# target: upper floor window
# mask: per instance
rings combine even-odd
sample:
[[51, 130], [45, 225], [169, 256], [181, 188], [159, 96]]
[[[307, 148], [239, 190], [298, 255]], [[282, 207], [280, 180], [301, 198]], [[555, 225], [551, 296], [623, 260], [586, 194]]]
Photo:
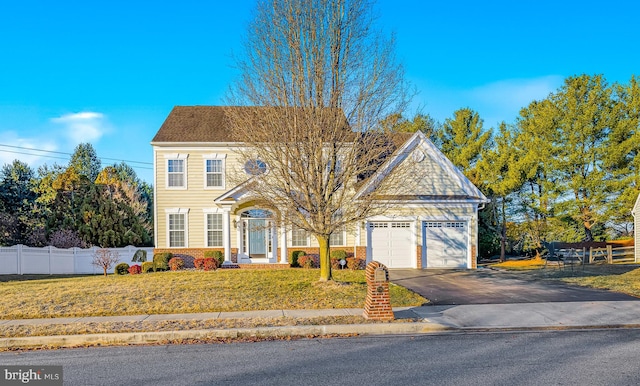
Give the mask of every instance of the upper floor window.
[[205, 162], [205, 172], [206, 176], [205, 187], [224, 187], [223, 170], [223, 159], [207, 159]]
[[187, 188], [187, 154], [171, 154], [165, 156], [167, 160], [166, 168], [167, 166], [166, 185], [169, 188]]

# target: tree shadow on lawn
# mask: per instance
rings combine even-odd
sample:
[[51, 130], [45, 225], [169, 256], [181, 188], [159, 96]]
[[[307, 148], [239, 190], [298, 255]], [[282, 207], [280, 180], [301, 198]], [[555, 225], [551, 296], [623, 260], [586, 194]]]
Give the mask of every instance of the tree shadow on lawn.
[[92, 277], [93, 276], [102, 276], [102, 272], [98, 274], [55, 274], [51, 275], [47, 274], [27, 274], [23, 275], [13, 274], [8, 274], [0, 275], [0, 282], [25, 281], [42, 280], [46, 280], [62, 278]]

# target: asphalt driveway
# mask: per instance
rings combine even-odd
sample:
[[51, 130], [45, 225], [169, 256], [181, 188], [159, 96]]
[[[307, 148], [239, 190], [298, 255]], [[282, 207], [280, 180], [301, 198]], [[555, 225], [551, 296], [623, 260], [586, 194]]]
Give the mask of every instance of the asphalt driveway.
[[618, 301], [640, 300], [630, 295], [609, 291], [569, 285], [558, 281], [544, 280], [527, 280], [525, 275], [488, 269], [470, 270], [428, 270], [406, 269], [391, 269], [390, 274], [390, 282], [409, 288], [430, 300], [432, 305], [494, 304], [523, 303], [558, 302]]

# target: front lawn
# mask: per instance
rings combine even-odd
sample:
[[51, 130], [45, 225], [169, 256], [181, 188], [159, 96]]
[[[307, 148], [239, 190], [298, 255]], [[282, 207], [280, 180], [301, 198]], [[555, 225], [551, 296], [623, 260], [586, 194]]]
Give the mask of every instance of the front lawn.
[[[160, 272], [149, 274], [118, 276], [93, 276], [62, 278], [44, 278], [35, 280], [0, 282], [0, 319], [46, 318], [53, 317], [153, 314], [292, 309], [357, 308], [363, 307], [366, 294], [366, 284], [363, 271], [334, 270], [334, 282], [322, 283], [318, 281], [320, 270], [294, 269], [272, 270], [239, 270]], [[424, 304], [427, 300], [403, 287], [390, 284], [392, 306], [416, 306]]]
[[579, 277], [573, 277], [563, 278], [563, 281], [573, 284], [601, 289], [605, 289], [628, 294], [633, 296], [640, 297], [640, 268], [636, 268], [627, 272], [615, 274], [594, 275]]

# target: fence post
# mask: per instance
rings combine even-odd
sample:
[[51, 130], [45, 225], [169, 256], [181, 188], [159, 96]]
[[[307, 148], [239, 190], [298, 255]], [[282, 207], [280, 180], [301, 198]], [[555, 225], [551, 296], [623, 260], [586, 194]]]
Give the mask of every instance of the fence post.
[[613, 262], [612, 250], [612, 246], [609, 244], [605, 247], [607, 247], [607, 260], [609, 264], [612, 264]]
[[20, 244], [18, 244], [16, 250], [16, 254], [18, 274], [22, 275], [23, 274], [22, 265], [22, 245]]
[[590, 247], [589, 250], [589, 264], [592, 264], [593, 260], [593, 247]]
[[582, 250], [582, 260], [584, 266], [586, 258], [587, 257], [586, 252], [586, 247], [583, 247]]

